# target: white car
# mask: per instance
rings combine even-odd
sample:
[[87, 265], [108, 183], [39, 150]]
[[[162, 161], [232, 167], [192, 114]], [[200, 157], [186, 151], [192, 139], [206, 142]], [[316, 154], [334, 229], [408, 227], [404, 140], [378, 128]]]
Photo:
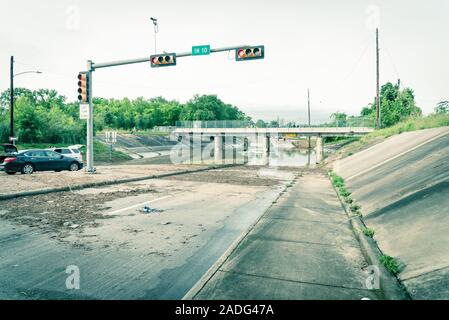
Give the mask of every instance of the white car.
[[57, 148], [53, 148], [47, 149], [54, 151], [67, 157], [73, 158], [81, 162], [82, 164], [83, 160], [83, 159], [81, 151], [79, 149], [84, 146], [80, 145], [75, 145], [73, 146]]

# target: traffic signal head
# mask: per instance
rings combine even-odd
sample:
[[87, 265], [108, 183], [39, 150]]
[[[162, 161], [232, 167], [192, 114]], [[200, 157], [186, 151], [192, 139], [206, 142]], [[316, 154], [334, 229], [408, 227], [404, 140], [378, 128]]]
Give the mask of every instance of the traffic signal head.
[[167, 54], [153, 55], [150, 57], [151, 63], [151, 67], [155, 68], [156, 67], [175, 66], [176, 64], [176, 53], [171, 53]]
[[87, 73], [79, 73], [78, 78], [78, 100], [82, 103], [88, 103], [89, 101], [89, 78]]
[[253, 47], [246, 47], [238, 48], [236, 51], [236, 61], [241, 61], [259, 59], [264, 59], [264, 46], [255, 46]]

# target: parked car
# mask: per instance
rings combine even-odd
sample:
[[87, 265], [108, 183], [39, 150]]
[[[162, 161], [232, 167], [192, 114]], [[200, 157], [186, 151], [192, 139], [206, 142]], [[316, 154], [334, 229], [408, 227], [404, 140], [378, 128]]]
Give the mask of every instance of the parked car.
[[70, 157], [76, 159], [80, 162], [84, 161], [83, 160], [81, 151], [79, 149], [84, 146], [82, 145], [76, 145], [67, 147], [61, 148], [50, 148], [47, 150], [51, 150], [63, 155], [67, 157]]
[[0, 163], [3, 163], [4, 159], [8, 157], [17, 153], [18, 151], [16, 147], [14, 145], [10, 144], [1, 144], [0, 147]]
[[16, 154], [5, 158], [0, 166], [0, 170], [4, 171], [8, 174], [13, 174], [20, 172], [23, 174], [31, 174], [36, 171], [55, 171], [57, 172], [65, 170], [72, 171], [77, 171], [83, 168], [83, 162], [76, 159], [62, 155], [56, 152], [49, 150], [28, 150], [19, 152]]

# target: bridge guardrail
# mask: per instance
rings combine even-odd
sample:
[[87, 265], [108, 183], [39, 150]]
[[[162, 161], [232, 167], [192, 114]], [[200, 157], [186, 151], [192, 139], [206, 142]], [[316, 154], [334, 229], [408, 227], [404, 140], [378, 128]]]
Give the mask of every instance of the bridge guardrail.
[[202, 121], [176, 121], [176, 128], [196, 128], [200, 129], [217, 128], [308, 128], [333, 127], [337, 128], [350, 127], [358, 128], [362, 127], [367, 128], [374, 128], [374, 123], [373, 119], [365, 117], [349, 117], [342, 120], [332, 120], [325, 122], [310, 124], [312, 125], [291, 122], [285, 125], [275, 125], [267, 123], [263, 126], [252, 121], [240, 120], [224, 120]]

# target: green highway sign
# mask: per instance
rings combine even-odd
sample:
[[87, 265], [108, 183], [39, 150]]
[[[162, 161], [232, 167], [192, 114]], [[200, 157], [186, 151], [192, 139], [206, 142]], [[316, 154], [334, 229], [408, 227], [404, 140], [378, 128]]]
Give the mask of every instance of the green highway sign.
[[199, 46], [193, 46], [192, 49], [192, 54], [193, 56], [202, 55], [210, 55], [210, 45], [203, 45]]

